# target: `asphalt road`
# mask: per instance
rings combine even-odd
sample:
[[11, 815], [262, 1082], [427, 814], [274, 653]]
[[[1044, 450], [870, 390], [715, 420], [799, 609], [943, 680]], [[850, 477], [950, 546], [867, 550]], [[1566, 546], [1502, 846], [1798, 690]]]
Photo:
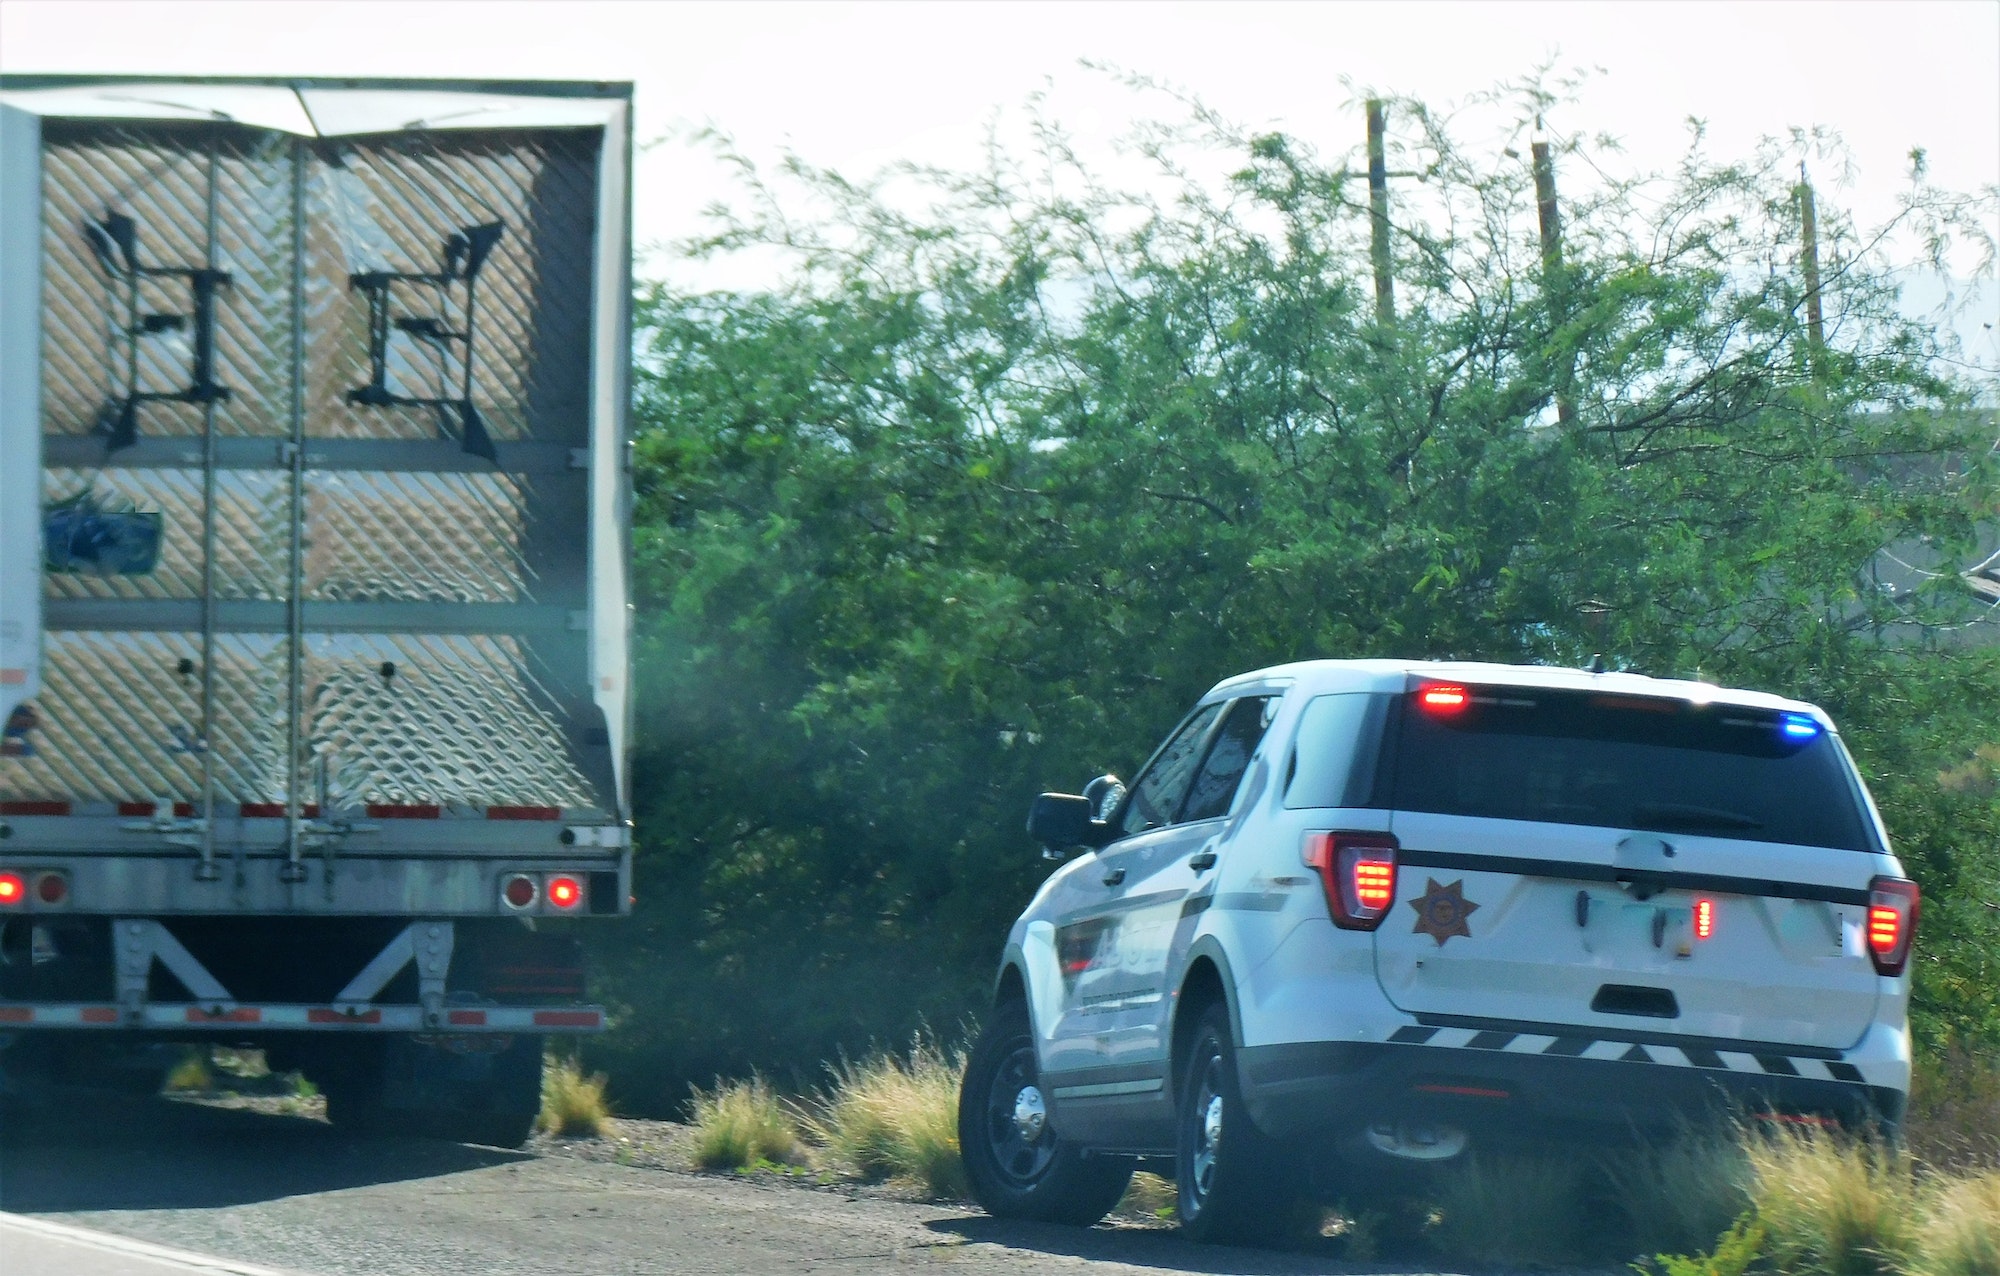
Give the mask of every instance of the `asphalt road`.
[[[583, 1276], [943, 1271], [1116, 1276], [1171, 1272], [1253, 1276], [1361, 1270], [1291, 1253], [1193, 1246], [1162, 1230], [1084, 1229], [999, 1222], [976, 1212], [798, 1185], [738, 1180], [427, 1141], [353, 1138], [314, 1120], [153, 1100], [92, 1099], [47, 1112], [11, 1116], [0, 1129], [0, 1210], [227, 1260], [316, 1276]], [[60, 1257], [49, 1276], [144, 1276], [202, 1267], [143, 1266], [144, 1256], [92, 1252], [98, 1268]], [[53, 1242], [0, 1226], [0, 1274], [44, 1276], [27, 1262]]]

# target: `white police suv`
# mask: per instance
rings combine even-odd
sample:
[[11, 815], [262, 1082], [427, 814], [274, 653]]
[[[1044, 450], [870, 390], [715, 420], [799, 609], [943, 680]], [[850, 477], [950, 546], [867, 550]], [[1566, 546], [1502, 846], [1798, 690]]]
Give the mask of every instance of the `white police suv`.
[[1010, 933], [987, 1025], [971, 1056], [959, 1103], [962, 1150], [977, 1199], [996, 1215], [1091, 1223], [1117, 1202], [1138, 1157], [1173, 1158], [1181, 1227], [1200, 1240], [1252, 1235], [1308, 1186], [1300, 1154], [1331, 1161], [1355, 1184], [1492, 1144], [1679, 1129], [1710, 1115], [1894, 1130], [1910, 1077], [1906, 970], [1919, 906], [1863, 784], [1827, 716], [1806, 703], [1692, 682], [1554, 668], [1326, 660], [1267, 669], [1219, 683], [1171, 733], [1128, 788], [1105, 776], [1085, 796], [1041, 795], [1028, 829], [1054, 851], [1088, 848], [1049, 877]]

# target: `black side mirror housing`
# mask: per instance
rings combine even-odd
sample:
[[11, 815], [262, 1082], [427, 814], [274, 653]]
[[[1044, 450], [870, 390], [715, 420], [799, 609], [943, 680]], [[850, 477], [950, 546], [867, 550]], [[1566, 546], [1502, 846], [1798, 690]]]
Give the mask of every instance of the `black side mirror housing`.
[[1050, 852], [1059, 854], [1079, 845], [1095, 847], [1103, 844], [1102, 832], [1107, 826], [1093, 818], [1095, 806], [1089, 798], [1078, 795], [1043, 792], [1032, 803], [1027, 825], [1029, 834]]

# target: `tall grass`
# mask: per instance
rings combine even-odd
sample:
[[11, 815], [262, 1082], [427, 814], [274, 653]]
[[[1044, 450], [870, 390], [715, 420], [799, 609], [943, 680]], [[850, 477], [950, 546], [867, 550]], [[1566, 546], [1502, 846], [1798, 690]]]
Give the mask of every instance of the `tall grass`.
[[1904, 1131], [1911, 1156], [1928, 1168], [1952, 1170], [2000, 1170], [2000, 1057], [1957, 1044], [1935, 1056], [1919, 1057]]
[[1657, 1259], [1658, 1269], [1675, 1276], [1733, 1276], [1749, 1268], [1795, 1276], [2000, 1276], [2000, 1171], [1965, 1173], [1926, 1169], [1905, 1152], [1869, 1141], [1807, 1129], [1743, 1134], [1741, 1150], [1749, 1169], [1750, 1208], [1711, 1254]]
[[777, 1095], [763, 1077], [754, 1075], [748, 1081], [720, 1082], [710, 1090], [695, 1089], [692, 1096], [690, 1157], [699, 1169], [746, 1171], [763, 1164], [798, 1162], [801, 1150], [798, 1124], [793, 1108]]
[[2000, 1171], [1988, 1171], [1977, 1176], [1944, 1180], [1934, 1188], [1926, 1205], [1920, 1250], [1915, 1268], [1916, 1276], [1995, 1276], [2000, 1273]]
[[1689, 1131], [1671, 1142], [1615, 1151], [1602, 1157], [1602, 1172], [1619, 1211], [1632, 1251], [1645, 1254], [1700, 1251], [1715, 1243], [1751, 1205], [1751, 1164], [1740, 1141]]
[[1471, 1155], [1464, 1165], [1454, 1166], [1440, 1184], [1437, 1203], [1441, 1214], [1431, 1239], [1447, 1257], [1458, 1261], [1540, 1265], [1570, 1263], [1581, 1257], [1586, 1246], [1588, 1214], [1578, 1205], [1585, 1192], [1585, 1164], [1576, 1158]]
[[1783, 1129], [1745, 1139], [1757, 1216], [1766, 1231], [1766, 1252], [1779, 1270], [1801, 1276], [1861, 1276], [1908, 1271], [1923, 1233], [1911, 1166], [1904, 1153], [1878, 1143], [1812, 1131]]
[[965, 1063], [963, 1056], [919, 1037], [906, 1055], [879, 1053], [857, 1063], [845, 1061], [835, 1068], [830, 1088], [821, 1095], [807, 1121], [807, 1130], [834, 1168], [868, 1179], [896, 1178], [916, 1184], [934, 1199], [962, 1199], [968, 1194], [957, 1138], [957, 1095]]
[[602, 1074], [584, 1075], [576, 1059], [545, 1059], [542, 1080], [541, 1108], [537, 1118], [537, 1128], [559, 1137], [597, 1137], [605, 1133], [610, 1113], [605, 1097], [607, 1078]]

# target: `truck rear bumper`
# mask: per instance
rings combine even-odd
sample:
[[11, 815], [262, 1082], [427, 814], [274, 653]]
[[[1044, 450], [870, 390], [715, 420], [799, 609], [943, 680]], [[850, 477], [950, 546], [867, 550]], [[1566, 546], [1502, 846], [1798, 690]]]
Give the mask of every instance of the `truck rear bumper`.
[[153, 1002], [131, 1009], [108, 1003], [0, 1003], [0, 1034], [23, 1029], [80, 1029], [242, 1032], [246, 1030], [354, 1033], [533, 1034], [590, 1034], [605, 1029], [605, 1012], [600, 1006], [448, 1006], [434, 1015], [418, 1005], [189, 1004]]
[[[1488, 1142], [1542, 1142], [1593, 1129], [1604, 1134], [1671, 1134], [1689, 1126], [1732, 1116], [1895, 1131], [1908, 1098], [1900, 1088], [1870, 1084], [1851, 1062], [1805, 1055], [1626, 1042], [1598, 1042], [1495, 1032], [1412, 1028], [1388, 1043], [1300, 1043], [1244, 1048], [1238, 1053], [1241, 1088], [1252, 1118], [1267, 1133], [1279, 1138], [1353, 1138], [1378, 1122], [1417, 1119], [1455, 1125]], [[1443, 1031], [1460, 1036], [1440, 1048], [1418, 1035]]]

